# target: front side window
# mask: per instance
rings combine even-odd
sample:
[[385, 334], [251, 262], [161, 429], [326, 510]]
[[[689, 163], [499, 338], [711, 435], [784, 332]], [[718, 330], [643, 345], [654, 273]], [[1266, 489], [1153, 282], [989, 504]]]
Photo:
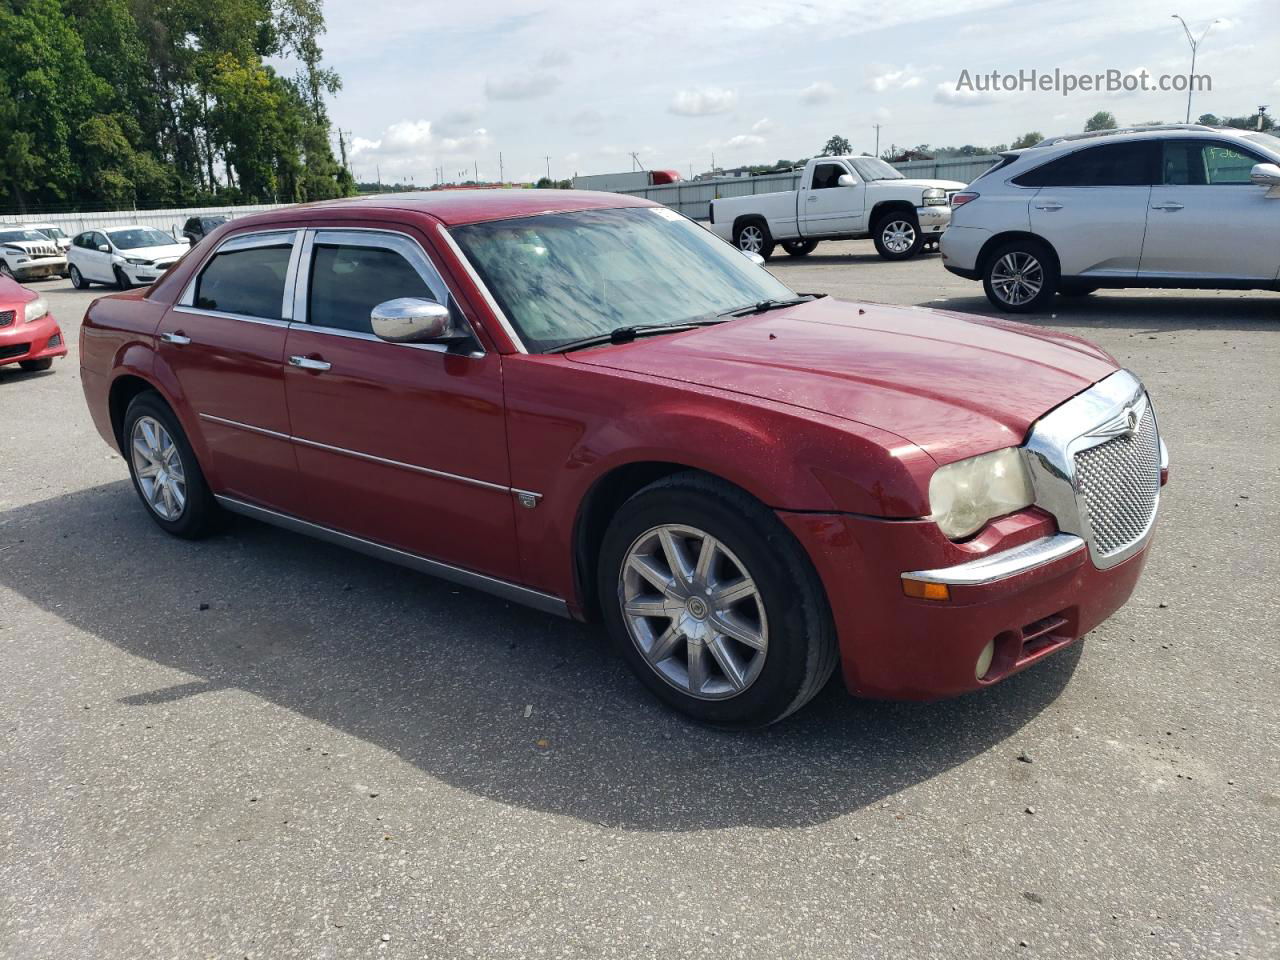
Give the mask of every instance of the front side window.
[[308, 320], [312, 325], [364, 333], [372, 333], [370, 317], [374, 307], [385, 301], [401, 298], [438, 299], [421, 274], [401, 253], [379, 246], [325, 242], [321, 239], [314, 244], [310, 273]]
[[1045, 164], [1011, 181], [1022, 186], [1055, 187], [1147, 186], [1156, 182], [1155, 174], [1159, 160], [1159, 144], [1155, 141], [1108, 144], [1086, 148]]
[[105, 234], [98, 232], [93, 232], [91, 240], [91, 246], [96, 250], [103, 246], [107, 246], [109, 245]]
[[1208, 185], [1228, 184], [1232, 185], [1251, 184], [1250, 176], [1253, 166], [1264, 161], [1260, 157], [1244, 152], [1238, 148], [1217, 142], [1205, 142], [1203, 150], [1206, 178]]
[[848, 172], [842, 165], [833, 163], [824, 163], [816, 166], [814, 170], [812, 189], [829, 189], [837, 187], [839, 177]]
[[546, 352], [573, 341], [610, 332], [620, 327], [678, 323], [711, 317], [765, 300], [794, 298], [793, 292], [734, 248], [701, 227], [666, 208], [634, 207], [549, 214], [456, 227], [452, 234], [531, 352]]
[[271, 320], [281, 320], [285, 284], [292, 247], [292, 238], [267, 245], [220, 251], [212, 257], [199, 276], [195, 285], [194, 305], [199, 308]]

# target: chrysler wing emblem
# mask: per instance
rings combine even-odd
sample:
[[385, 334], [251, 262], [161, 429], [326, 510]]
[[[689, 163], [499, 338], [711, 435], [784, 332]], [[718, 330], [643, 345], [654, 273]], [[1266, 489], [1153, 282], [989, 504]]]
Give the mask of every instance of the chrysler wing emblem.
[[1145, 409], [1146, 401], [1145, 398], [1125, 408], [1116, 416], [1100, 425], [1089, 433], [1089, 437], [1132, 437], [1136, 435]]

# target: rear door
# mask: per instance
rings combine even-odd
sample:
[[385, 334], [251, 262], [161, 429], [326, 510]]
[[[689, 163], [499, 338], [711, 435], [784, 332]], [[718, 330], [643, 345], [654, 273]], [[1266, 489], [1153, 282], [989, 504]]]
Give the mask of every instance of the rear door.
[[177, 304], [165, 315], [158, 331], [160, 361], [171, 370], [179, 385], [206, 449], [205, 467], [215, 492], [292, 514], [299, 508], [297, 469], [290, 440], [283, 377], [284, 346], [293, 304], [290, 277], [300, 249], [303, 231], [291, 229], [237, 235], [223, 242], [187, 286]]
[[1248, 177], [1254, 164], [1270, 161], [1231, 142], [1202, 139], [1164, 141], [1161, 183], [1153, 190], [1140, 274], [1151, 278], [1274, 280], [1280, 263], [1280, 199], [1268, 199], [1268, 187], [1253, 184]]
[[1029, 219], [1032, 232], [1048, 240], [1058, 254], [1062, 276], [1137, 277], [1147, 227], [1148, 207], [1160, 157], [1158, 141], [1130, 141], [1085, 147], [1036, 168], [1011, 181], [1020, 186], [1040, 188], [1030, 201]]
[[409, 226], [382, 229], [317, 229], [308, 233], [300, 264], [294, 313], [285, 351], [285, 385], [307, 519], [327, 527], [459, 567], [509, 580], [518, 576], [500, 357], [475, 343], [461, 350], [434, 344], [402, 344], [383, 341], [371, 333], [370, 312], [381, 302], [402, 297], [428, 298], [454, 307], [462, 324], [466, 319], [423, 247], [424, 238]]
[[[835, 160], [816, 163], [813, 168], [812, 183], [800, 195], [801, 234], [805, 236], [842, 235], [855, 232], [861, 228], [866, 185], [844, 162]], [[839, 186], [838, 179], [845, 174], [855, 177], [855, 186]]]

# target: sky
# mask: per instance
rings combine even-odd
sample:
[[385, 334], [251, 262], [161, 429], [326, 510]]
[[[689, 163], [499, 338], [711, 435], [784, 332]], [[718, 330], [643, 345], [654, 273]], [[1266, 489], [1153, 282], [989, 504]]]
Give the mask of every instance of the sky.
[[594, 0], [557, 0], [540, 6], [506, 0], [430, 3], [395, 0], [326, 0], [325, 61], [342, 76], [343, 88], [330, 107], [333, 121], [350, 136], [351, 164], [359, 180], [433, 182], [438, 166], [449, 181], [477, 171], [483, 180], [504, 179], [521, 181], [632, 169], [632, 151], [648, 169], [677, 169], [684, 176], [719, 167], [811, 156], [835, 133], [848, 138], [856, 152], [875, 151], [878, 122], [881, 147], [1007, 143], [1031, 129], [1048, 135], [1077, 131], [1096, 110], [1111, 110], [1122, 124], [1184, 118], [1186, 93], [956, 92], [960, 75], [1024, 70], [1174, 74], [1189, 70], [1190, 46], [1173, 13], [1182, 12], [1196, 33], [1219, 18], [1200, 47], [1196, 72], [1211, 76], [1212, 91], [1196, 93], [1191, 114], [1250, 115], [1263, 103], [1280, 116], [1280, 23], [1271, 0], [1207, 0], [1194, 6], [1178, 0], [1023, 0], [1013, 3], [996, 0], [754, 0], [746, 4], [685, 0], [680, 5]]

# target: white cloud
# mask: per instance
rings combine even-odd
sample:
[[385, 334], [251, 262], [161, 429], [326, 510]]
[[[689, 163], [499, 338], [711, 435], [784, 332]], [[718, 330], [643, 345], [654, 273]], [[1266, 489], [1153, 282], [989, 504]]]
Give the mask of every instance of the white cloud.
[[525, 100], [547, 95], [560, 84], [560, 78], [544, 70], [535, 70], [527, 73], [507, 75], [503, 77], [486, 79], [484, 88], [487, 97], [493, 100]]
[[441, 148], [445, 154], [454, 154], [469, 153], [487, 148], [493, 143], [485, 128], [477, 128], [469, 134], [460, 137], [444, 138], [440, 143]]
[[774, 123], [767, 117], [756, 121], [751, 128], [751, 133], [762, 134], [770, 132], [774, 129]]
[[737, 101], [737, 93], [731, 89], [704, 88], [697, 90], [682, 90], [677, 92], [668, 109], [671, 113], [683, 116], [703, 116], [724, 113], [732, 109]]
[[872, 115], [874, 119], [882, 122], [888, 120], [892, 117], [892, 113], [887, 107], [879, 107], [873, 111]]
[[753, 134], [741, 134], [732, 137], [725, 142], [724, 146], [730, 149], [757, 146], [763, 145], [766, 142], [764, 137]]
[[817, 81], [800, 91], [800, 98], [807, 105], [818, 105], [826, 103], [833, 99], [835, 95], [835, 87], [827, 81]]
[[980, 106], [994, 103], [999, 100], [999, 96], [993, 92], [968, 89], [958, 89], [956, 85], [950, 82], [944, 82], [937, 85], [934, 92], [933, 99], [935, 103], [951, 106]]
[[555, 49], [544, 53], [538, 60], [536, 65], [540, 68], [550, 68], [567, 66], [571, 61], [571, 57], [568, 52], [562, 49]]
[[909, 65], [900, 69], [890, 69], [871, 77], [868, 81], [869, 88], [875, 92], [883, 92], [898, 89], [906, 90], [920, 86], [924, 79]]
[[609, 120], [609, 115], [595, 108], [586, 108], [576, 112], [568, 118], [568, 123], [574, 127], [592, 128], [597, 127]]

